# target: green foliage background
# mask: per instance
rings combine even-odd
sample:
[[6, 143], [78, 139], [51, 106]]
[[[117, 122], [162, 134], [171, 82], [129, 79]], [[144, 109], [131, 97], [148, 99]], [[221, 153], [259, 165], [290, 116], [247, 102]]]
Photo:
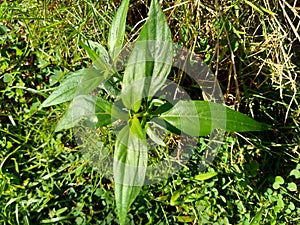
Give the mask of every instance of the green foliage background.
[[[217, 176], [204, 180], [199, 175], [197, 167], [207, 139], [201, 138], [202, 147], [196, 148], [194, 156], [187, 166], [175, 176], [164, 182], [144, 187], [129, 213], [128, 224], [256, 224], [298, 224], [300, 220], [299, 173], [300, 116], [299, 103], [299, 48], [299, 14], [292, 6], [279, 1], [237, 1], [163, 1], [163, 6], [175, 42], [197, 53], [217, 75], [229, 106], [273, 127], [272, 131], [260, 133], [229, 133], [216, 159], [206, 172], [218, 172]], [[87, 67], [91, 64], [78, 42], [83, 38], [90, 39], [106, 45], [109, 27], [120, 1], [91, 1], [2, 1], [0, 7], [0, 124], [0, 224], [117, 224], [114, 199], [113, 184], [95, 171], [82, 158], [71, 131], [55, 133], [53, 129], [67, 106], [63, 105], [38, 110], [39, 106], [68, 72]], [[147, 15], [148, 2], [131, 1], [126, 30], [126, 41], [133, 40]], [[199, 98], [201, 91], [183, 74], [173, 71], [170, 78], [184, 86], [195, 98]], [[106, 144], [114, 146], [113, 141]]]

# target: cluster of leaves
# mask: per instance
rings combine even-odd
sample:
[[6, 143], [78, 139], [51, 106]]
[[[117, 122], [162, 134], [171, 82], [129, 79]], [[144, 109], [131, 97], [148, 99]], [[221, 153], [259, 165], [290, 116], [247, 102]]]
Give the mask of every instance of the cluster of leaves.
[[[220, 104], [203, 101], [178, 101], [171, 107], [165, 107], [171, 103], [163, 102], [158, 110], [152, 110], [154, 96], [163, 86], [171, 69], [172, 61], [172, 49], [171, 34], [165, 17], [157, 1], [151, 2], [148, 20], [142, 28], [138, 39], [129, 57], [128, 64], [125, 69], [119, 98], [123, 103], [122, 107], [114, 107], [110, 102], [100, 99], [91, 98], [87, 95], [100, 85], [104, 85], [113, 78], [118, 78], [113, 75], [117, 73], [114, 67], [119, 56], [124, 39], [126, 18], [129, 5], [129, 0], [123, 0], [111, 26], [108, 39], [108, 52], [99, 44], [91, 42], [89, 44], [97, 47], [96, 51], [88, 45], [81, 43], [93, 61], [93, 69], [83, 69], [72, 74], [55, 90], [40, 107], [45, 107], [73, 100], [66, 114], [61, 120], [57, 130], [66, 127], [73, 127], [85, 118], [95, 116], [96, 128], [111, 122], [110, 117], [117, 119], [125, 119], [127, 124], [117, 135], [114, 154], [114, 189], [120, 224], [125, 224], [128, 210], [135, 199], [144, 183], [147, 168], [148, 156], [146, 138], [146, 132], [153, 134], [149, 122], [156, 117], [180, 131], [191, 136], [203, 136], [208, 135], [217, 128], [229, 131], [259, 131], [268, 128], [242, 114], [234, 111]], [[164, 143], [157, 136], [153, 141]], [[166, 128], [173, 133], [173, 128]], [[214, 113], [219, 115], [214, 118]], [[141, 101], [146, 98], [145, 102]]]
[[[277, 56], [281, 49], [289, 49], [289, 43], [281, 36], [272, 32], [278, 28], [269, 25], [271, 19], [280, 17], [280, 1], [272, 1], [276, 6], [264, 6], [277, 14], [271, 17], [258, 7], [254, 8], [243, 1], [227, 1], [223, 0], [216, 10], [210, 1], [197, 1], [178, 5], [171, 3], [163, 3], [164, 7], [172, 7], [163, 11], [168, 14], [168, 21], [172, 28], [173, 38], [183, 45], [199, 52], [219, 73], [222, 85], [227, 86], [223, 76], [231, 63], [228, 42], [232, 43], [233, 54], [237, 56], [235, 63], [241, 90], [241, 110], [278, 127], [271, 134], [248, 134], [247, 138], [232, 135], [227, 140], [207, 175], [216, 175], [207, 180], [197, 173], [198, 160], [202, 148], [197, 149], [190, 163], [174, 177], [155, 185], [143, 187], [128, 213], [127, 224], [194, 224], [201, 223], [230, 224], [270, 224], [298, 224], [299, 218], [299, 169], [294, 163], [299, 163], [299, 146], [299, 111], [297, 86], [289, 92], [289, 87], [293, 85], [293, 77], [279, 71], [282, 62], [290, 62]], [[82, 51], [78, 51], [79, 40], [83, 35], [90, 39], [105, 41], [115, 3], [103, 1], [55, 1], [41, 3], [37, 1], [6, 1], [1, 4], [0, 35], [0, 84], [1, 88], [0, 97], [1, 106], [0, 123], [0, 224], [117, 224], [115, 209], [113, 184], [94, 171], [82, 159], [80, 152], [75, 148], [73, 132], [52, 133], [57, 119], [66, 105], [59, 105], [45, 109], [38, 109], [46, 95], [41, 89], [45, 87], [53, 88], [70, 71], [77, 70], [89, 64]], [[284, 26], [285, 22], [280, 20], [282, 28], [277, 30], [289, 33]], [[262, 28], [255, 31], [250, 30], [257, 27], [257, 20]], [[255, 5], [264, 5], [264, 1], [257, 1]], [[103, 128], [103, 135], [109, 137], [110, 133], [106, 133]], [[189, 83], [188, 79], [183, 78], [182, 83]], [[137, 4], [131, 3], [131, 11]], [[220, 67], [215, 66], [214, 62], [219, 62]], [[224, 22], [231, 23], [224, 28]], [[215, 36], [214, 30], [221, 31]], [[278, 91], [283, 89], [283, 97]], [[289, 105], [291, 98], [296, 100]], [[267, 18], [264, 24], [259, 22]], [[229, 88], [230, 92], [234, 92], [234, 88]], [[286, 114], [288, 119], [284, 125]]]

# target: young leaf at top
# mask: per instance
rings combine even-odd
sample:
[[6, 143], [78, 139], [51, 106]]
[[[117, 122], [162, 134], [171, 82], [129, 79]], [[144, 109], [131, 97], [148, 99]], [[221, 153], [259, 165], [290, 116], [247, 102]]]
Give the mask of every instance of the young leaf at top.
[[97, 70], [93, 68], [87, 68], [80, 70], [70, 74], [55, 90], [42, 104], [41, 107], [46, 107], [58, 104], [72, 100], [76, 95], [84, 95], [89, 93], [92, 91], [101, 83], [106, 79], [102, 71]]
[[121, 50], [122, 46], [124, 40], [125, 32], [126, 21], [129, 4], [129, 0], [123, 0], [120, 7], [118, 9], [114, 18], [113, 19], [111, 27], [109, 31], [108, 42], [108, 47], [110, 55], [114, 62], [115, 62]]
[[121, 130], [117, 136], [115, 147], [114, 160], [114, 166], [115, 196], [117, 208], [118, 217], [121, 225], [125, 225], [128, 211], [130, 206], [137, 196], [144, 182], [146, 172], [147, 164], [147, 151], [146, 138], [145, 133], [138, 119], [135, 117], [130, 120], [130, 124], [126, 126]]
[[158, 2], [154, 0], [151, 3], [149, 14], [149, 18], [142, 28], [138, 39], [129, 58], [124, 74], [122, 94], [122, 99], [126, 107], [134, 111], [138, 111], [141, 105], [141, 99], [144, 97], [151, 98], [164, 84], [171, 69], [173, 56], [172, 51], [172, 42], [171, 33], [167, 23], [166, 18]]
[[259, 131], [266, 130], [268, 127], [262, 124], [243, 114], [233, 110], [223, 105], [215, 103], [203, 101], [178, 101], [169, 111], [162, 113], [159, 117], [163, 119], [186, 134], [193, 136], [202, 136], [209, 135], [214, 129], [218, 128], [222, 129], [226, 131], [238, 132], [251, 131]]
[[104, 47], [100, 44], [96, 42], [90, 40], [86, 42], [88, 43], [86, 44], [82, 43], [84, 42], [79, 42], [79, 43], [83, 49], [84, 48], [91, 60], [92, 60], [94, 67], [101, 71], [104, 71], [104, 76], [107, 77], [110, 75], [114, 74], [113, 67], [110, 63], [110, 59], [109, 55]]

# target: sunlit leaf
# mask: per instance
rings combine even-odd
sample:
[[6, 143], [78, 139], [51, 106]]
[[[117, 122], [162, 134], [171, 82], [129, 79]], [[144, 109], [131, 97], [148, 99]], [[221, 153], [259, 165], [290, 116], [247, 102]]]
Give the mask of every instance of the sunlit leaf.
[[114, 160], [114, 171], [115, 191], [115, 195], [117, 210], [119, 221], [121, 225], [125, 225], [128, 211], [130, 206], [137, 196], [144, 182], [146, 172], [147, 164], [147, 149], [145, 132], [144, 132], [138, 119], [134, 117], [129, 124], [122, 129], [117, 136], [115, 147]]
[[42, 104], [41, 107], [46, 107], [58, 104], [72, 100], [76, 95], [83, 95], [88, 94], [96, 88], [101, 83], [106, 79], [103, 75], [103, 72], [97, 70], [92, 68], [86, 68], [75, 72], [66, 77], [66, 78], [55, 90]]
[[113, 98], [117, 98], [119, 96], [120, 92], [119, 88], [117, 87], [118, 85], [118, 83], [114, 81], [114, 79], [112, 76], [111, 78], [107, 80], [103, 83], [99, 85], [99, 88], [103, 89], [109, 96]]
[[108, 54], [105, 48], [100, 44], [96, 42], [90, 40], [86, 42], [88, 43], [86, 44], [82, 43], [84, 42], [79, 42], [81, 46], [82, 47], [83, 47], [92, 61], [94, 66], [99, 70], [104, 71], [104, 76], [107, 77], [113, 74], [114, 73], [113, 68], [113, 67], [110, 63], [110, 59]]
[[161, 146], [166, 146], [162, 139], [154, 132], [149, 124], [150, 123], [147, 123], [146, 128], [146, 132], [150, 139], [157, 144]]
[[75, 96], [68, 109], [57, 125], [55, 131], [59, 131], [63, 129], [69, 129], [75, 127], [80, 122], [84, 122], [84, 126], [96, 127], [103, 126], [109, 124], [113, 121], [112, 114], [112, 103], [106, 101], [102, 99], [98, 98], [94, 96], [85, 95]]
[[280, 188], [281, 185], [284, 184], [284, 179], [280, 176], [276, 176], [275, 178], [275, 182], [273, 184], [273, 188], [276, 189]]
[[176, 216], [177, 220], [180, 222], [186, 223], [195, 221], [195, 218], [192, 216]]
[[297, 190], [297, 185], [293, 182], [289, 182], [291, 183], [288, 183], [287, 189], [293, 192], [296, 192]]
[[181, 189], [176, 191], [172, 194], [170, 201], [170, 205], [172, 206], [175, 206], [179, 204], [180, 202], [180, 197], [185, 191]]
[[210, 102], [202, 101], [179, 101], [170, 110], [166, 112], [161, 114], [160, 117], [178, 129], [189, 135], [194, 136], [200, 136], [209, 135], [214, 129], [218, 128], [222, 129], [226, 131], [238, 132], [251, 131], [260, 131], [268, 129], [268, 127], [239, 112], [232, 110], [225, 106], [220, 104]]
[[295, 176], [296, 179], [299, 179], [300, 177], [300, 173], [299, 169], [295, 168], [297, 169], [293, 169], [290, 173], [290, 176]]
[[124, 40], [125, 30], [126, 20], [129, 4], [129, 0], [123, 0], [120, 6], [117, 11], [115, 16], [112, 22], [112, 24], [109, 31], [108, 42], [108, 46], [109, 52], [113, 60], [114, 61], [115, 61], [119, 54]]
[[249, 225], [256, 225], [260, 224], [260, 220], [261, 221], [264, 209], [265, 208], [261, 208], [252, 219]]
[[127, 66], [124, 73], [123, 84], [122, 97], [125, 107], [138, 111], [141, 105], [141, 99], [145, 97], [150, 99], [164, 84], [172, 66], [172, 44], [171, 33], [164, 14], [158, 2], [159, 1], [152, 1], [150, 6], [149, 17], [147, 21], [142, 28], [138, 39], [129, 58]]
[[203, 181], [211, 178], [216, 176], [218, 173], [216, 172], [211, 172], [209, 173], [205, 173], [196, 175], [194, 178], [195, 179], [201, 181]]

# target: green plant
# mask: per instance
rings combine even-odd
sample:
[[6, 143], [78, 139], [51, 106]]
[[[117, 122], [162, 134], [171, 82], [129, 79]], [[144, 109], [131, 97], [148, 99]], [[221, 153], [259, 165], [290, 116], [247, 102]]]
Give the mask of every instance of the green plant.
[[[295, 169], [292, 170], [287, 178], [285, 179], [281, 176], [276, 176], [274, 182], [272, 186], [274, 190], [270, 189], [266, 191], [269, 192], [269, 200], [274, 206], [272, 211], [271, 212], [271, 218], [272, 224], [276, 224], [276, 220], [280, 217], [280, 213], [284, 210], [286, 214], [291, 214], [297, 210], [299, 211], [297, 207], [294, 206], [300, 204], [300, 201], [298, 192], [298, 188], [296, 183], [300, 176], [300, 172], [299, 171], [300, 167], [298, 164]], [[286, 198], [287, 196], [290, 197], [290, 201], [287, 201]], [[295, 218], [295, 222], [298, 219], [300, 218]], [[285, 182], [290, 181], [287, 183]]]
[[[103, 127], [120, 120], [126, 121], [119, 131], [114, 132], [116, 136], [114, 151], [114, 186], [117, 210], [120, 224], [125, 224], [128, 210], [130, 206], [136, 198], [144, 183], [148, 164], [147, 136], [156, 143], [163, 146], [164, 142], [161, 137], [157, 136], [151, 125], [155, 123], [158, 127], [167, 124], [164, 128], [167, 132], [178, 134], [183, 133], [193, 137], [204, 136], [208, 135], [216, 129], [241, 132], [246, 131], [259, 131], [267, 129], [267, 126], [261, 124], [252, 119], [221, 104], [212, 102], [195, 100], [179, 100], [173, 101], [167, 100], [163, 94], [158, 94], [163, 87], [171, 70], [173, 57], [173, 47], [171, 35], [165, 16], [157, 1], [151, 1], [148, 21], [143, 25], [138, 39], [133, 48], [122, 76], [119, 72], [117, 64], [121, 53], [124, 40], [126, 18], [129, 4], [129, 0], [124, 0], [119, 8], [111, 26], [108, 38], [108, 51], [100, 44], [90, 41], [86, 43], [80, 43], [93, 61], [93, 67], [80, 70], [70, 74], [66, 78], [60, 85], [43, 103], [40, 107], [46, 107], [66, 102], [72, 101], [67, 111], [58, 124], [55, 131], [66, 129], [81, 125], [93, 128]], [[89, 94], [100, 86], [114, 102], [110, 101]]]

